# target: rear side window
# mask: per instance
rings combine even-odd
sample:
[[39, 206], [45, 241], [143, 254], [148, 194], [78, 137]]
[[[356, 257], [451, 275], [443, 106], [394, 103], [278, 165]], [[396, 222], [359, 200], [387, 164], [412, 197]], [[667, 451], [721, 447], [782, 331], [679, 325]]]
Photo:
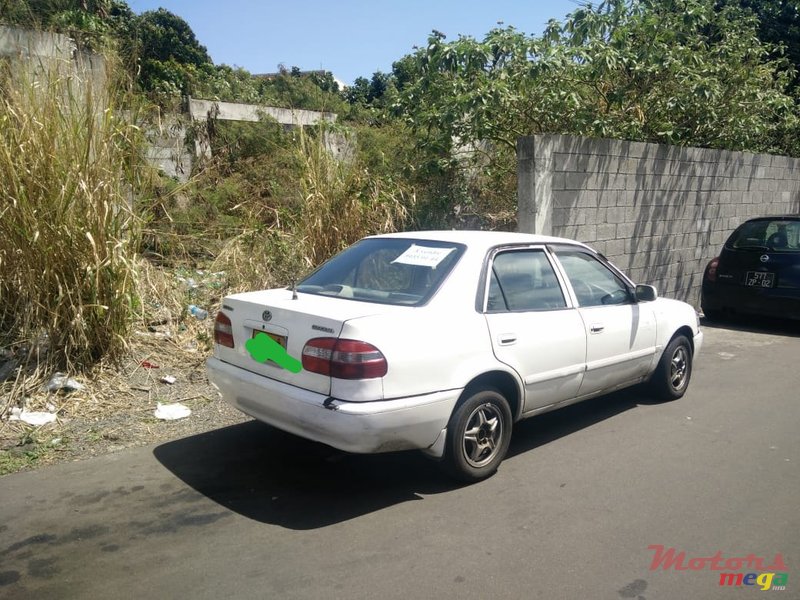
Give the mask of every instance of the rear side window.
[[432, 296], [463, 253], [465, 247], [460, 244], [423, 240], [391, 238], [375, 238], [362, 240], [326, 262], [297, 285], [298, 292], [330, 296], [377, 303], [414, 306], [424, 303]]
[[736, 229], [726, 243], [729, 248], [745, 250], [750, 249], [764, 251], [800, 251], [800, 221], [775, 219], [776, 220], [762, 220], [746, 222]]
[[494, 259], [489, 278], [489, 286], [487, 304], [487, 310], [491, 312], [508, 311], [551, 310], [566, 307], [566, 302], [552, 266], [542, 250], [519, 250], [499, 253]]

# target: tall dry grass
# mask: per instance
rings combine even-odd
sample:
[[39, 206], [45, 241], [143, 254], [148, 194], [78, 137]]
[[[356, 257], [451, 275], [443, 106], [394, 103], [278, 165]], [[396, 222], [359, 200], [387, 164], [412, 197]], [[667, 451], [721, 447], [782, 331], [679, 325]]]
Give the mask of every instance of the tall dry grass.
[[409, 216], [408, 208], [414, 204], [414, 194], [398, 183], [371, 176], [367, 169], [355, 162], [338, 160], [331, 155], [320, 138], [301, 135], [298, 150], [303, 168], [299, 188], [302, 195], [301, 210], [297, 224], [298, 234], [303, 241], [306, 255], [311, 264], [316, 265], [367, 235], [396, 231], [402, 228]]
[[30, 355], [36, 353], [50, 365], [73, 370], [84, 370], [102, 357], [116, 358], [123, 351], [137, 305], [135, 255], [139, 225], [132, 211], [132, 183], [136, 180], [140, 163], [140, 132], [129, 122], [130, 112], [118, 110], [121, 94], [106, 82], [99, 83], [75, 71], [70, 64], [53, 63], [33, 69], [29, 65], [5, 66], [0, 76], [0, 346], [26, 349]]
[[327, 259], [365, 236], [401, 230], [409, 220], [409, 208], [413, 206], [416, 197], [410, 189], [387, 178], [375, 176], [356, 161], [337, 160], [326, 147], [321, 130], [315, 136], [298, 131], [292, 163], [297, 166], [292, 175], [292, 197], [282, 198], [282, 206], [263, 211], [263, 201], [258, 197], [241, 199], [239, 207], [250, 214], [263, 214], [268, 218], [259, 226], [254, 226], [253, 218], [247, 219], [249, 225], [244, 231], [228, 240], [212, 266], [213, 271], [226, 271], [230, 291], [263, 288], [290, 284]]

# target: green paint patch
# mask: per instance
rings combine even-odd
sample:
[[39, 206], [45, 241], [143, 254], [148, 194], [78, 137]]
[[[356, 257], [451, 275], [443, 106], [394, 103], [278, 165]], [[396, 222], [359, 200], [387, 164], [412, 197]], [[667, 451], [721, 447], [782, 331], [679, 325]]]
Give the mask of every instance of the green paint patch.
[[300, 361], [289, 355], [281, 345], [265, 333], [261, 332], [245, 342], [245, 348], [254, 360], [261, 363], [271, 360], [279, 366], [294, 373], [299, 373], [302, 369], [302, 365]]

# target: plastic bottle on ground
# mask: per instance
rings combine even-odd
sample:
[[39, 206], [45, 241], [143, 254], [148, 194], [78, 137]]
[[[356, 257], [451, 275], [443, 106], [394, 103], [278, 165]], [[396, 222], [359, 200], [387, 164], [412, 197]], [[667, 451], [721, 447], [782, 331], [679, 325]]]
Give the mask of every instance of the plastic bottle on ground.
[[205, 320], [208, 316], [208, 311], [197, 306], [193, 304], [188, 306], [188, 310], [189, 314], [193, 316], [199, 320]]

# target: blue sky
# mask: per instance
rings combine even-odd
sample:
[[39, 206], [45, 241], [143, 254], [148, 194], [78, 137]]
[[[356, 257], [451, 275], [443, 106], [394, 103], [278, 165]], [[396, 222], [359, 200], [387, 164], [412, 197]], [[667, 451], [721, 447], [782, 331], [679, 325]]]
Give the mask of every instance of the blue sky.
[[275, 72], [280, 64], [299, 67], [304, 70], [324, 69], [332, 72], [336, 78], [349, 85], [358, 76], [370, 77], [374, 71], [390, 72], [392, 62], [413, 51], [414, 46], [424, 46], [432, 29], [444, 32], [450, 41], [461, 34], [480, 38], [500, 21], [528, 34], [540, 34], [549, 19], [561, 20], [579, 6], [577, 0], [406, 0], [402, 2], [384, 2], [380, 0], [342, 0], [338, 2], [317, 0], [260, 1], [252, 0], [128, 0], [129, 6], [137, 13], [162, 7], [178, 15], [187, 21], [216, 64], [227, 64], [242, 67], [254, 73]]

